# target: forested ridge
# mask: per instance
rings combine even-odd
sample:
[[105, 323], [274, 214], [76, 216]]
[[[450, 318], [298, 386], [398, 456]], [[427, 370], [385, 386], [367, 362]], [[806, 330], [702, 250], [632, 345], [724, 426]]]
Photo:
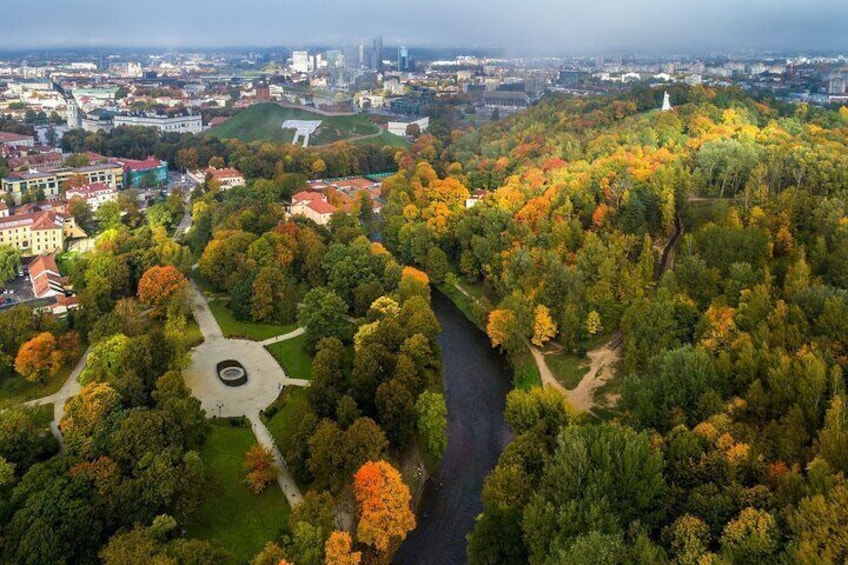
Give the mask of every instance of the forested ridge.
[[[673, 112], [656, 111], [663, 92], [641, 89], [613, 98], [548, 97], [528, 111], [479, 129], [455, 131], [448, 140], [423, 135], [384, 185], [384, 240], [401, 261], [423, 267], [434, 281], [480, 288], [473, 315], [497, 346], [513, 358], [526, 350], [527, 342], [583, 354], [596, 337], [620, 331], [623, 350], [609, 409], [595, 415], [577, 414], [555, 390], [523, 387], [507, 398], [507, 420], [517, 435], [484, 485], [483, 511], [469, 540], [470, 563], [842, 563], [848, 556], [845, 473], [848, 469], [848, 432], [844, 375], [848, 327], [848, 218], [846, 214], [848, 109], [833, 110], [754, 99], [739, 89], [673, 89]], [[664, 273], [657, 264], [677, 225], [682, 231]]]

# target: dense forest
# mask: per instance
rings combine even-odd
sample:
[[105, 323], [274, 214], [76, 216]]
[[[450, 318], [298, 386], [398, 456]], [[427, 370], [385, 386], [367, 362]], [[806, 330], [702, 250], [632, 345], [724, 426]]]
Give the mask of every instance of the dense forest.
[[233, 139], [222, 139], [207, 135], [161, 133], [152, 128], [136, 127], [118, 127], [109, 132], [89, 132], [79, 129], [66, 132], [62, 139], [62, 148], [73, 153], [90, 151], [109, 157], [120, 157], [132, 159], [144, 159], [151, 155], [167, 161], [173, 169], [196, 169], [200, 167], [226, 165], [237, 168], [248, 179], [269, 179], [287, 173], [303, 174], [311, 178], [330, 178], [395, 171], [397, 167], [396, 158], [397, 148], [368, 144], [357, 145], [346, 142], [337, 142], [326, 146], [304, 148], [286, 143], [262, 142], [247, 143]]
[[495, 345], [514, 358], [531, 343], [583, 354], [597, 336], [620, 335], [622, 355], [612, 405], [597, 414], [578, 414], [554, 389], [518, 388], [507, 400], [507, 419], [517, 436], [485, 483], [483, 512], [469, 541], [470, 563], [841, 563], [848, 557], [845, 473], [848, 469], [848, 424], [844, 374], [848, 333], [848, 219], [846, 215], [848, 107], [837, 111], [753, 99], [741, 90], [697, 87], [672, 91], [673, 112], [656, 111], [663, 93], [640, 88], [613, 98], [548, 97], [528, 111], [480, 129], [455, 131], [448, 140], [423, 135], [384, 185], [384, 241], [400, 260], [424, 268], [435, 281], [481, 288], [475, 316]]

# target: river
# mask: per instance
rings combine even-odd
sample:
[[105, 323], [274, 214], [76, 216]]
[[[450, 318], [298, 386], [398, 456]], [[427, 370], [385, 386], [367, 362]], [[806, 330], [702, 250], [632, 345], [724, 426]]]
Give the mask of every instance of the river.
[[447, 434], [448, 444], [439, 468], [425, 485], [417, 516], [418, 526], [406, 539], [393, 561], [396, 565], [417, 565], [460, 564], [466, 562], [466, 535], [473, 529], [474, 519], [482, 510], [481, 496], [483, 480], [495, 465], [499, 456], [512, 437], [503, 417], [506, 395], [511, 388], [511, 373], [505, 361], [490, 345], [489, 339], [442, 294], [434, 290], [432, 300], [433, 309], [442, 327], [439, 342], [442, 352], [445, 393], [448, 411]]

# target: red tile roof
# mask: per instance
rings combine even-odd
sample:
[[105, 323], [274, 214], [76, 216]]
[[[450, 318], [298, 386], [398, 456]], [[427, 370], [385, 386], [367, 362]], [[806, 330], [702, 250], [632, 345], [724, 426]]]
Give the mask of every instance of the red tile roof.
[[211, 174], [213, 178], [218, 180], [223, 179], [229, 178], [242, 177], [242, 175], [237, 169], [231, 168], [222, 168], [208, 167], [205, 172], [207, 174]]
[[120, 159], [119, 162], [123, 164], [124, 169], [130, 171], [144, 171], [158, 168], [164, 164], [161, 161], [150, 155], [147, 159], [141, 161], [126, 159]]
[[34, 138], [31, 136], [7, 132], [0, 132], [0, 143], [8, 143], [30, 141], [34, 141]]
[[308, 207], [320, 214], [331, 214], [336, 212], [337, 208], [323, 200], [312, 200], [308, 203]]
[[41, 255], [31, 262], [29, 266], [29, 271], [31, 279], [36, 279], [46, 272], [51, 272], [59, 274], [59, 270], [53, 256], [47, 255]]
[[307, 201], [319, 201], [324, 199], [324, 196], [320, 192], [302, 191], [293, 195], [292, 200], [293, 203]]

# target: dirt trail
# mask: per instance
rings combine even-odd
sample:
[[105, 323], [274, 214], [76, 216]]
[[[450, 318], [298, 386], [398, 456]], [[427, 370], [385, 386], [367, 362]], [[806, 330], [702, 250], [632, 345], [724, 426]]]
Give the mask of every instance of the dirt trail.
[[575, 389], [569, 391], [555, 378], [545, 362], [543, 353], [534, 346], [529, 346], [540, 373], [544, 386], [551, 386], [561, 392], [573, 407], [579, 412], [591, 412], [595, 406], [594, 399], [594, 392], [614, 376], [614, 366], [620, 359], [621, 336], [616, 333], [609, 342], [587, 354], [590, 360], [589, 370]]

